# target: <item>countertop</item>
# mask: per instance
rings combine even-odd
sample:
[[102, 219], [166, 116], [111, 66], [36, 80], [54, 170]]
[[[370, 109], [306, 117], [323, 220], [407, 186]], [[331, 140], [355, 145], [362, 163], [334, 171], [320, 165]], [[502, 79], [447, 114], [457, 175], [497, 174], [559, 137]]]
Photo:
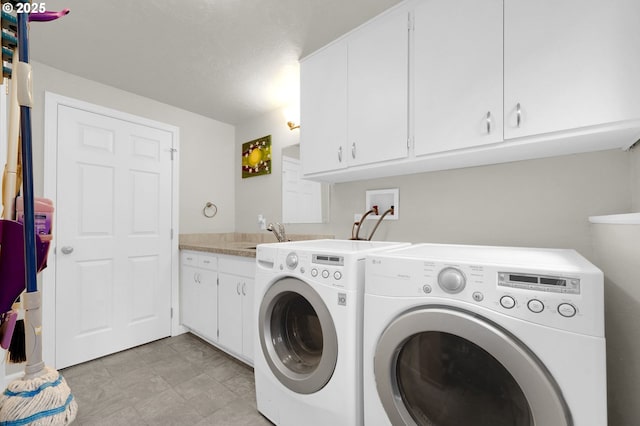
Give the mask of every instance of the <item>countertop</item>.
[[[277, 242], [273, 234], [265, 232], [266, 233], [212, 233], [190, 234], [180, 234], [179, 241], [179, 250], [190, 250], [253, 258], [255, 258], [257, 245], [263, 243], [273, 243]], [[294, 241], [302, 240], [335, 238], [331, 235], [293, 234], [287, 237]]]

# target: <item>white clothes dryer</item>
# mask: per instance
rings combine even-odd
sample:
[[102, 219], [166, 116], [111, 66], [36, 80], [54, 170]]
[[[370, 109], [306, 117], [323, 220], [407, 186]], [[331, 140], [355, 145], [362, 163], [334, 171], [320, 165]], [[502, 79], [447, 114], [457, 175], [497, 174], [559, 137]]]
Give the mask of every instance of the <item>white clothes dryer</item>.
[[363, 348], [364, 414], [366, 425], [509, 426], [598, 426], [607, 424], [603, 281], [602, 272], [573, 250], [420, 244], [368, 257], [366, 263]]
[[255, 286], [256, 337], [254, 364], [257, 409], [275, 425], [290, 426], [362, 425], [362, 313], [365, 254], [409, 244], [404, 243], [340, 240], [313, 240], [258, 245], [256, 256], [257, 267]]

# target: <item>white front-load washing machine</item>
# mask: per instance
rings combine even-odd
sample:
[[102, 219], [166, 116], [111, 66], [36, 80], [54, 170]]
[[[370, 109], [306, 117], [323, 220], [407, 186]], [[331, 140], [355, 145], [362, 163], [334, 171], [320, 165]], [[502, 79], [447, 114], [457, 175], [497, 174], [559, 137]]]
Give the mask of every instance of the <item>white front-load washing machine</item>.
[[366, 425], [509, 426], [602, 426], [607, 424], [603, 288], [603, 273], [573, 250], [420, 244], [368, 257], [366, 263], [363, 344], [364, 416]]
[[340, 240], [313, 240], [259, 245], [256, 253], [255, 310], [257, 342], [255, 346], [254, 366], [257, 404], [258, 410], [274, 424], [284, 426], [340, 426], [357, 426], [362, 424], [362, 309], [365, 253], [408, 245], [404, 243]]

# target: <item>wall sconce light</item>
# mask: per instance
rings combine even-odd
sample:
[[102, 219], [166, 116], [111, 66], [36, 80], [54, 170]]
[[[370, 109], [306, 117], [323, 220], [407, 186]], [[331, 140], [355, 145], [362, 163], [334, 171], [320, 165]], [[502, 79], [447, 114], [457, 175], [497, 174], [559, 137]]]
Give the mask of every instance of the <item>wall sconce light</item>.
[[292, 130], [300, 128], [300, 125], [296, 125], [293, 121], [288, 121], [287, 124], [289, 126], [290, 130]]

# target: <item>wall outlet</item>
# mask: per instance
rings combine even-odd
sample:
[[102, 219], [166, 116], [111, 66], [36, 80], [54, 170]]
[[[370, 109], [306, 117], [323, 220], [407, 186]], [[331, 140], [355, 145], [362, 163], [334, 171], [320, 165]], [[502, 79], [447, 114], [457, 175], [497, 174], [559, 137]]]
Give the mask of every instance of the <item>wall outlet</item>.
[[266, 221], [265, 217], [261, 214], [259, 214], [257, 218], [258, 225], [260, 230], [266, 230]]
[[379, 215], [369, 214], [365, 220], [373, 219], [377, 220], [387, 211], [393, 206], [393, 214], [389, 213], [384, 217], [384, 220], [398, 220], [400, 211], [399, 206], [399, 188], [391, 188], [393, 189], [369, 190], [366, 191], [366, 200], [365, 211], [370, 210], [373, 206], [377, 206]]

